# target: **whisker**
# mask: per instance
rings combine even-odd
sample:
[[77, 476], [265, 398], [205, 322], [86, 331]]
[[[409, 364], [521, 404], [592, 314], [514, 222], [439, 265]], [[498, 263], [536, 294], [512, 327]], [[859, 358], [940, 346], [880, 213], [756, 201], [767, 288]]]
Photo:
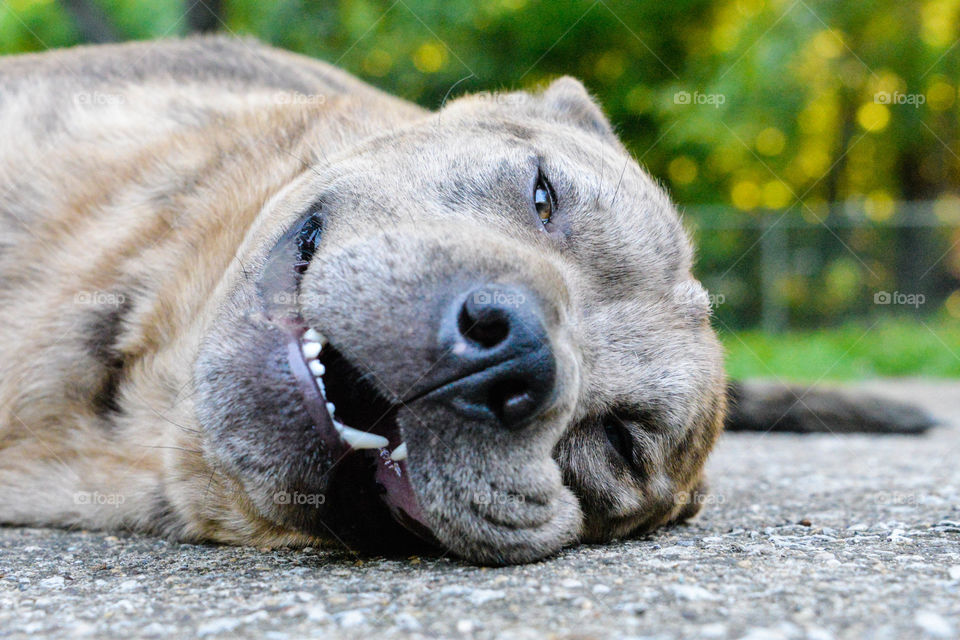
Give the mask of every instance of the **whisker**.
[[202, 451], [180, 447], [175, 446], [159, 445], [137, 445], [146, 448], [169, 449], [178, 450], [199, 455], [202, 455]]
[[610, 207], [613, 208], [615, 204], [618, 193], [621, 186], [624, 174], [628, 164], [630, 160], [629, 156], [625, 161], [620, 174], [616, 188], [612, 197]]

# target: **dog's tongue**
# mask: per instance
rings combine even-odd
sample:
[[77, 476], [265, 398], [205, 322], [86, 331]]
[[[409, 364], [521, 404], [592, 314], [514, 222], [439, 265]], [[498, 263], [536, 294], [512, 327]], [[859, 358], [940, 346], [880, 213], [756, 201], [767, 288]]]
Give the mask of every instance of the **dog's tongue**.
[[416, 535], [429, 542], [435, 542], [435, 538], [432, 534], [426, 522], [423, 512], [416, 499], [409, 477], [406, 462], [391, 460], [389, 449], [380, 449], [371, 453], [376, 455], [376, 462], [375, 481], [385, 489], [382, 498], [395, 520]]

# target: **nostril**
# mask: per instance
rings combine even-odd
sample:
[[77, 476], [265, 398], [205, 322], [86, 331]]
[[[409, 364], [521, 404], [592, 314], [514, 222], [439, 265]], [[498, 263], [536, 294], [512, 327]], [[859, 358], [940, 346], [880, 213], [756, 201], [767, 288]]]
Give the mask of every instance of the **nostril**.
[[487, 404], [495, 414], [502, 424], [508, 427], [520, 426], [529, 417], [533, 414], [540, 402], [527, 383], [522, 380], [505, 380], [491, 386]]
[[465, 417], [497, 423], [506, 428], [519, 430], [527, 425], [546, 408], [554, 395], [556, 376], [556, 364], [546, 326], [543, 320], [538, 297], [528, 289], [514, 285], [489, 284], [470, 289], [453, 299], [442, 316], [438, 334], [439, 362], [435, 369], [437, 377], [448, 381], [436, 388], [437, 397], [443, 397], [456, 412]]
[[509, 320], [500, 309], [479, 307], [468, 302], [462, 306], [458, 319], [458, 329], [463, 337], [485, 349], [490, 349], [500, 344], [508, 337], [510, 330]]

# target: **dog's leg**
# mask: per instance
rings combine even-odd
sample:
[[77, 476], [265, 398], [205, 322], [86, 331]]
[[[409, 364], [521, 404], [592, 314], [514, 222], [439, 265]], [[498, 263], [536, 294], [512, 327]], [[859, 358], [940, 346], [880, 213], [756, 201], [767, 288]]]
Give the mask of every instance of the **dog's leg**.
[[756, 382], [733, 382], [728, 385], [729, 411], [725, 425], [728, 431], [763, 431], [809, 433], [819, 432], [850, 433], [863, 432], [893, 434], [920, 434], [937, 424], [935, 418], [922, 409], [913, 405], [860, 392]]

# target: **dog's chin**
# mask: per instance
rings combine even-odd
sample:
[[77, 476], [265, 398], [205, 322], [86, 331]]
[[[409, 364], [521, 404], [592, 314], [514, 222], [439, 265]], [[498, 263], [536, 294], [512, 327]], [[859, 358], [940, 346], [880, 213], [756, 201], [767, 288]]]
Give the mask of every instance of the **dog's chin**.
[[[426, 522], [440, 545], [462, 558], [479, 563], [497, 565], [529, 562], [547, 557], [574, 541], [579, 533], [582, 519], [579, 501], [562, 482], [560, 470], [549, 451], [535, 437], [525, 443], [491, 433], [488, 426], [451, 417], [448, 407], [431, 394], [403, 407], [398, 413], [398, 422], [405, 427], [410, 453], [408, 471]], [[485, 432], [492, 435], [478, 441], [475, 436]]]

